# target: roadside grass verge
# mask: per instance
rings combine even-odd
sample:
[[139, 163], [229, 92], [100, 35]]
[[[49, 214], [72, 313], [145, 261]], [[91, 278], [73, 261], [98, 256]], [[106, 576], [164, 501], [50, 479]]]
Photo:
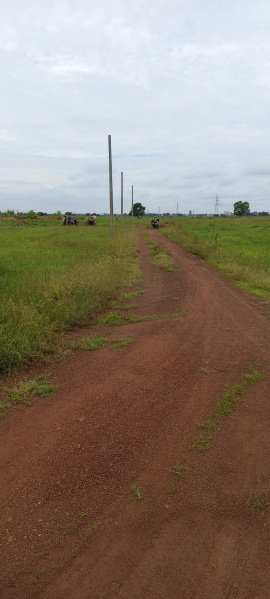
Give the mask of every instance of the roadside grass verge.
[[270, 219], [266, 217], [262, 218], [256, 217], [231, 218], [225, 217], [209, 218], [179, 218], [171, 219], [167, 227], [161, 230], [163, 235], [175, 242], [190, 252], [199, 256], [222, 272], [226, 276], [234, 281], [237, 286], [259, 297], [270, 299]]
[[130, 284], [137, 283], [141, 277], [138, 260], [138, 239], [137, 230], [133, 227], [116, 228], [115, 235], [111, 237], [108, 228], [97, 226], [89, 231], [90, 227], [64, 227], [60, 225], [11, 228], [1, 228], [0, 263], [0, 374], [6, 376], [20, 371], [32, 362], [46, 360], [57, 348], [58, 335], [66, 329], [92, 323], [97, 315], [109, 308]]
[[3, 418], [7, 409], [19, 404], [26, 406], [30, 406], [33, 398], [38, 396], [41, 397], [47, 397], [57, 390], [58, 387], [54, 386], [41, 375], [31, 380], [24, 379], [11, 389], [5, 388], [3, 394], [3, 398], [0, 404], [0, 417]]

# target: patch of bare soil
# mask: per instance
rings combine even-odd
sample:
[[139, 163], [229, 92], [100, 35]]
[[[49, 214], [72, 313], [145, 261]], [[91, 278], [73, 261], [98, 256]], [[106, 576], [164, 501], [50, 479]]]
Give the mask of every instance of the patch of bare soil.
[[[270, 495], [269, 425], [270, 421], [269, 381], [270, 321], [245, 295], [195, 257], [164, 238], [160, 231], [148, 231], [151, 240], [162, 239], [174, 259], [175, 272], [167, 272], [151, 264], [151, 257], [142, 234], [140, 240], [141, 265], [145, 280], [138, 288], [148, 292], [133, 300], [134, 308], [131, 312], [139, 316], [171, 315], [181, 311], [187, 314], [119, 326], [79, 331], [80, 335], [98, 334], [113, 339], [131, 337], [135, 343], [116, 349], [110, 344], [89, 352], [74, 352], [64, 360], [28, 371], [27, 378], [42, 374], [59, 388], [53, 396], [35, 401], [31, 407], [10, 412], [0, 423], [1, 505], [0, 520], [1, 546], [0, 599], [268, 599], [270, 586]], [[265, 378], [247, 387], [230, 416], [221, 419], [219, 430], [204, 452], [190, 448], [203, 432], [197, 425], [212, 414], [227, 388], [232, 388], [254, 363]]]

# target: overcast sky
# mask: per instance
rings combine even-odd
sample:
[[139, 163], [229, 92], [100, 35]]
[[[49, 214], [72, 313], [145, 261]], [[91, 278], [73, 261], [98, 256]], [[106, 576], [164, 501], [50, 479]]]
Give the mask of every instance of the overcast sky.
[[109, 212], [108, 135], [112, 137], [114, 212], [120, 212], [121, 171], [124, 173], [124, 212], [131, 209], [131, 186], [134, 185], [134, 202], [141, 202], [149, 212], [181, 212], [214, 213], [215, 197], [219, 197], [219, 213], [232, 210], [235, 201], [249, 201], [251, 211], [270, 210], [270, 0], [137, 0], [133, 3], [121, 0], [1, 0], [0, 45], [1, 76], [0, 113], [0, 210], [36, 211]]

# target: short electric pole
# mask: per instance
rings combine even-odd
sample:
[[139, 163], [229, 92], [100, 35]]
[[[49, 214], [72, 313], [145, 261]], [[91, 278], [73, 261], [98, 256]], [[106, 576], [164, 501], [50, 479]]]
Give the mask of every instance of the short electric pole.
[[123, 225], [123, 172], [121, 172], [121, 225]]
[[112, 162], [111, 141], [111, 135], [109, 135], [108, 138], [109, 159], [109, 187], [110, 207], [110, 232], [112, 236], [114, 232], [113, 209], [113, 191], [112, 170]]

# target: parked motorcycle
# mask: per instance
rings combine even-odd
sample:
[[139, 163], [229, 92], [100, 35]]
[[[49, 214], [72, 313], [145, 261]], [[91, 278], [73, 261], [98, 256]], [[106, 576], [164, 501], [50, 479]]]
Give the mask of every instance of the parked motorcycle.
[[157, 229], [160, 227], [159, 219], [158, 218], [154, 218], [151, 220], [151, 224], [152, 228]]

